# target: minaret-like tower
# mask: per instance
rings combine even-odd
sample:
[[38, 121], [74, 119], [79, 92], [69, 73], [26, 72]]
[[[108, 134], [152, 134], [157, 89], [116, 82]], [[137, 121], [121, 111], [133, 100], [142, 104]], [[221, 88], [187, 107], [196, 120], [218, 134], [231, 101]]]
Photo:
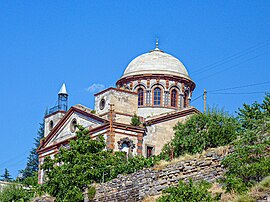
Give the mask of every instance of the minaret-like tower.
[[48, 115], [47, 113], [44, 118], [45, 120], [44, 136], [46, 137], [50, 132], [62, 118], [64, 116], [68, 109], [68, 94], [66, 89], [66, 85], [63, 83], [61, 88], [58, 94], [58, 100], [57, 105], [49, 109]]
[[67, 111], [68, 105], [68, 94], [67, 92], [65, 83], [63, 83], [61, 88], [58, 94], [58, 110], [65, 111]]

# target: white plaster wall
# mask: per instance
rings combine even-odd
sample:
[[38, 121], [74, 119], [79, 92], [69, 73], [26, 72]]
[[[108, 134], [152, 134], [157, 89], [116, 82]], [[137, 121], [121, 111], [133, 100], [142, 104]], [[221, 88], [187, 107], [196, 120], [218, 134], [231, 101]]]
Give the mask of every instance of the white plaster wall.
[[49, 134], [51, 130], [50, 129], [49, 124], [52, 119], [53, 123], [53, 126], [54, 128], [61, 119], [62, 119], [65, 114], [66, 113], [61, 112], [57, 112], [57, 113], [46, 118], [45, 117], [44, 124], [44, 137], [45, 137]]
[[103, 124], [102, 123], [91, 118], [85, 116], [78, 113], [73, 113], [61, 128], [57, 133], [55, 136], [48, 145], [48, 146], [65, 140], [75, 136], [76, 135], [75, 131], [73, 132], [72, 133], [71, 128], [72, 120], [75, 118], [77, 120], [77, 124], [81, 125], [86, 128], [92, 127], [93, 128], [94, 128]]

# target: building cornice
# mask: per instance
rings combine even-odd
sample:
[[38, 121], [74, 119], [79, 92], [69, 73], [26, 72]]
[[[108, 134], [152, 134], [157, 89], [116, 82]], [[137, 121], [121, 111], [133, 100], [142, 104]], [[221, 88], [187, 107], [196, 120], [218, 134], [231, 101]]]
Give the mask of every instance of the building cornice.
[[97, 96], [111, 90], [115, 90], [116, 91], [128, 93], [136, 95], [138, 94], [135, 92], [134, 92], [127, 90], [118, 88], [110, 87], [106, 89], [95, 94], [93, 95], [96, 96]]
[[120, 86], [123, 84], [125, 84], [131, 81], [139, 80], [156, 79], [162, 79], [172, 81], [174, 81], [187, 84], [191, 89], [193, 91], [195, 89], [196, 85], [192, 80], [187, 78], [173, 75], [159, 74], [139, 74], [141, 75], [137, 75], [124, 77], [120, 79], [116, 82], [116, 86]]
[[144, 122], [144, 125], [152, 125], [164, 122], [178, 118], [184, 117], [190, 115], [198, 113], [202, 113], [199, 110], [193, 107], [190, 107], [183, 109], [180, 111], [175, 112], [167, 114], [152, 118], [149, 119]]

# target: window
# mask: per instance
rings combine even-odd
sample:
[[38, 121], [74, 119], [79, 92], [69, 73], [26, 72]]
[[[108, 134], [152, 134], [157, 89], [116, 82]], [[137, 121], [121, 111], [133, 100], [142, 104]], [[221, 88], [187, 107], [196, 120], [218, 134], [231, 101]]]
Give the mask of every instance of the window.
[[183, 107], [185, 108], [188, 107], [188, 95], [186, 91], [184, 94], [184, 103]]
[[129, 152], [129, 148], [127, 144], [125, 142], [124, 144], [123, 142], [121, 151], [125, 152], [127, 155]]
[[154, 90], [154, 94], [153, 103], [154, 105], [159, 106], [161, 105], [161, 89], [158, 87], [157, 86]]
[[139, 88], [138, 91], [138, 106], [142, 106], [144, 102], [144, 92], [142, 88]]
[[178, 94], [177, 96], [177, 90], [175, 89], [174, 88], [171, 92], [171, 106], [173, 107], [177, 107], [177, 98]]
[[148, 158], [154, 155], [154, 147], [148, 146], [146, 148], [146, 154], [147, 158]]
[[99, 105], [101, 111], [102, 110], [106, 107], [105, 106], [106, 102], [104, 98], [102, 98]]
[[71, 121], [70, 128], [71, 132], [74, 133], [76, 129], [77, 121], [75, 118]]
[[52, 130], [54, 126], [54, 124], [52, 120], [49, 122], [49, 130]]

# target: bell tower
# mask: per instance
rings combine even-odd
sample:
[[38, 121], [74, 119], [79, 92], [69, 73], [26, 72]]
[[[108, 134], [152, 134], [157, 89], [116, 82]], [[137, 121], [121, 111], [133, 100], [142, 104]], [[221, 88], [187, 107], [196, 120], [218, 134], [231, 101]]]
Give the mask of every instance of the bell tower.
[[68, 105], [68, 94], [67, 92], [65, 83], [63, 83], [61, 88], [58, 94], [58, 110], [61, 111], [67, 111]]
[[45, 121], [44, 136], [46, 137], [50, 132], [62, 118], [64, 116], [68, 109], [68, 94], [66, 89], [66, 85], [63, 83], [61, 88], [58, 94], [58, 98], [57, 105], [51, 108], [50, 108], [49, 112], [45, 115], [44, 119]]

